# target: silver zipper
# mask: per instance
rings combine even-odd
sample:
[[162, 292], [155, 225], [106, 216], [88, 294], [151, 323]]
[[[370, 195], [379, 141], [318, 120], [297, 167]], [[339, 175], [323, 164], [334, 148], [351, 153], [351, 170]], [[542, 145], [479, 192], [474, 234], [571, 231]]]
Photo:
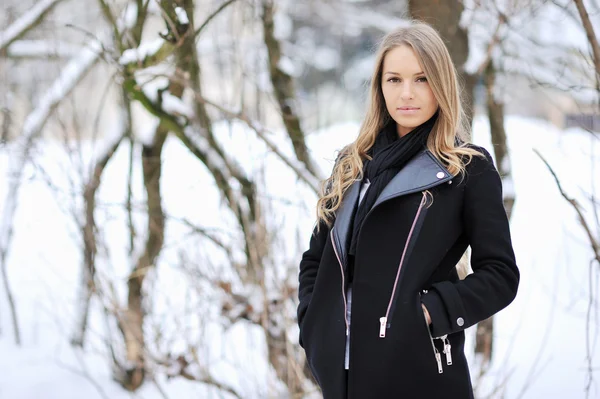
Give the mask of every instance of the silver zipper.
[[380, 329], [379, 336], [384, 339], [386, 331], [387, 318], [385, 317], [381, 317], [380, 320]]
[[449, 339], [447, 338], [447, 334], [446, 334], [441, 337], [439, 337], [444, 343], [444, 353], [446, 356], [447, 365], [452, 365], [451, 345]]
[[406, 241], [400, 262], [398, 267], [396, 276], [391, 296], [388, 305], [385, 316], [380, 318], [380, 325], [379, 338], [385, 338], [386, 334], [387, 326], [387, 322], [394, 297], [397, 287], [401, 269], [403, 264], [407, 249], [413, 234], [415, 226], [420, 214], [423, 207], [426, 201], [426, 195], [423, 191], [423, 197], [420, 204], [414, 219]]
[[349, 334], [349, 323], [347, 317], [347, 303], [345, 289], [345, 280], [343, 266], [338, 253], [335, 243], [333, 235], [333, 228], [330, 232], [332, 246], [337, 259], [340, 266], [342, 281], [342, 293], [344, 305], [344, 319], [346, 327], [346, 336], [350, 335]]

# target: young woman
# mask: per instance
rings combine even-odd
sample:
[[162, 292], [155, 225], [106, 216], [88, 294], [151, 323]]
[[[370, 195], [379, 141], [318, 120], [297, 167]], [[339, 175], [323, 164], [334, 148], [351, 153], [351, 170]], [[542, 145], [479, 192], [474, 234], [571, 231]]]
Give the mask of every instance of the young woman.
[[[370, 87], [370, 103], [357, 139], [341, 151], [317, 205], [317, 225], [300, 263], [298, 320], [302, 345], [312, 372], [326, 399], [415, 398], [472, 398], [473, 394], [464, 349], [464, 330], [506, 307], [516, 296], [519, 274], [512, 247], [507, 217], [503, 205], [501, 180], [486, 149], [469, 144], [455, 68], [440, 35], [426, 23], [414, 23], [389, 33], [381, 42]], [[470, 245], [472, 273], [463, 279], [458, 279], [457, 264]]]

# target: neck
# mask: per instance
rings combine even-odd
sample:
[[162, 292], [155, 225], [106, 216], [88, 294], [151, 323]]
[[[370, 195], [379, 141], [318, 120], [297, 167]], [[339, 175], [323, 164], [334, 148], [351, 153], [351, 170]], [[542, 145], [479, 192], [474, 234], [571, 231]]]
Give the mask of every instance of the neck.
[[396, 124], [397, 128], [397, 132], [400, 138], [406, 135], [411, 132], [414, 128], [407, 128], [403, 127], [398, 124]]

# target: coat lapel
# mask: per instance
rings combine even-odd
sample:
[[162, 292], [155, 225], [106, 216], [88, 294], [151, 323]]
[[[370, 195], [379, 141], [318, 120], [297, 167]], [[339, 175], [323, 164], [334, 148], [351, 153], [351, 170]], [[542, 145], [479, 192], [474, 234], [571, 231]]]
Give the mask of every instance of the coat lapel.
[[333, 229], [333, 235], [336, 242], [332, 243], [337, 248], [340, 255], [342, 264], [346, 269], [347, 261], [347, 251], [346, 244], [354, 209], [358, 200], [360, 191], [361, 181], [355, 181], [347, 190], [337, 213], [335, 223]]
[[[453, 177], [429, 150], [425, 150], [418, 154], [406, 164], [386, 186], [379, 196], [369, 213], [382, 203], [393, 198], [425, 190], [450, 181]], [[347, 268], [347, 250], [346, 245], [354, 209], [359, 197], [361, 182], [356, 180], [348, 189], [338, 210], [333, 228], [334, 245], [339, 253], [343, 267]]]
[[454, 177], [437, 159], [429, 150], [424, 150], [408, 162], [385, 187], [372, 207], [371, 211], [381, 203], [392, 198], [425, 190], [449, 181]]

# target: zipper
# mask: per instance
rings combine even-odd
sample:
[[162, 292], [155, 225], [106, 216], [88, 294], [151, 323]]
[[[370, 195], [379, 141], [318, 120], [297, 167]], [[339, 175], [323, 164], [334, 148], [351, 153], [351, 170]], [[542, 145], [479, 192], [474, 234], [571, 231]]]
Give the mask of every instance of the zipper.
[[333, 233], [333, 229], [331, 229], [330, 234], [331, 238], [332, 246], [340, 267], [342, 280], [342, 293], [344, 305], [344, 318], [346, 329], [346, 336], [350, 335], [349, 334], [349, 324], [347, 316], [347, 302], [345, 290], [345, 277], [342, 263], [339, 256], [336, 244], [335, 243]]
[[380, 323], [379, 338], [385, 338], [386, 334], [386, 330], [391, 327], [391, 322], [387, 323], [392, 307], [395, 303], [395, 295], [398, 285], [400, 274], [405, 258], [406, 253], [414, 231], [417, 221], [424, 206], [426, 202], [426, 193], [422, 192], [423, 196], [418, 209], [415, 216], [405, 244], [404, 248], [398, 268], [393, 288], [388, 305], [385, 315], [379, 319]]

